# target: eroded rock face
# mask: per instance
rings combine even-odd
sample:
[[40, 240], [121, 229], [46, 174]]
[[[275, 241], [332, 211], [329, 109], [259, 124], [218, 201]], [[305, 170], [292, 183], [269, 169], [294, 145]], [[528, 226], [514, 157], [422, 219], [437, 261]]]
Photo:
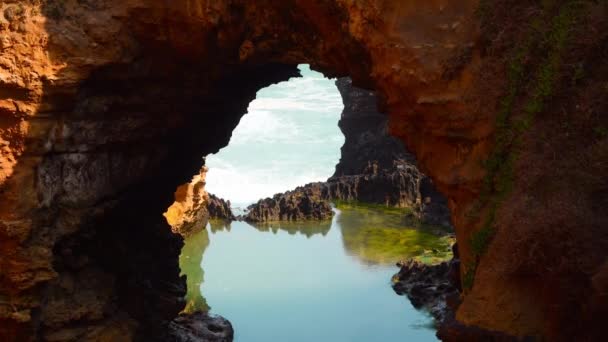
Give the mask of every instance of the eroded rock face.
[[[602, 339], [606, 292], [607, 207], [608, 203], [606, 128], [606, 82], [608, 71], [599, 61], [606, 59], [607, 10], [605, 2], [579, 1], [576, 14], [567, 15], [570, 2], [525, 2], [494, 0], [478, 11], [478, 1], [300, 0], [223, 1], [185, 0], [165, 1], [125, 0], [28, 0], [3, 2], [0, 7], [0, 256], [0, 339], [9, 341], [51, 338], [56, 340], [93, 339], [99, 331], [124, 338], [157, 336], [179, 312], [184, 289], [176, 262], [182, 239], [172, 233], [161, 215], [173, 201], [173, 191], [201, 168], [201, 157], [226, 145], [231, 132], [259, 88], [295, 75], [297, 63], [309, 63], [329, 76], [352, 76], [354, 84], [378, 91], [381, 109], [389, 115], [389, 132], [405, 142], [422, 168], [448, 200], [462, 253], [463, 271], [473, 270], [474, 280], [455, 316], [461, 323], [518, 336], [539, 335], [551, 340]], [[501, 139], [496, 139], [497, 120], [511, 101], [509, 126], [529, 127], [509, 150], [516, 150], [518, 158], [511, 166], [511, 192], [492, 209], [477, 203], [486, 173], [482, 163]], [[50, 307], [47, 294], [54, 293], [53, 302], [62, 300], [66, 280], [85, 271], [103, 275], [114, 282], [75, 285], [74, 292], [97, 291], [106, 304], [101, 318], [97, 312], [68, 306], [79, 315], [64, 315]], [[494, 237], [480, 254], [470, 238], [485, 224], [490, 213]], [[520, 64], [515, 49], [531, 37], [536, 42]], [[513, 124], [541, 106], [533, 121]], [[512, 84], [511, 73], [521, 69], [526, 78]], [[513, 101], [503, 100], [511, 90]], [[501, 184], [497, 176], [489, 181]]]
[[183, 236], [187, 236], [200, 230], [204, 229], [210, 216], [209, 211], [207, 207], [210, 202], [210, 196], [205, 189], [205, 179], [208, 169], [204, 166], [198, 175], [195, 175], [191, 181], [178, 187], [174, 195], [175, 201], [167, 210], [164, 215], [173, 232]]
[[336, 201], [359, 202], [384, 205], [388, 207], [395, 207], [412, 209], [412, 217], [428, 224], [451, 227], [450, 216], [446, 201], [433, 187], [428, 177], [421, 173], [412, 161], [396, 160], [389, 169], [379, 169], [377, 163], [372, 163], [360, 174], [336, 177], [332, 177], [325, 182], [318, 182], [310, 183], [287, 192], [276, 194], [271, 198], [263, 199], [249, 207], [244, 219], [253, 222], [258, 222], [288, 220], [324, 219], [332, 216], [330, 201]]
[[340, 78], [335, 82], [343, 98], [344, 107], [339, 124], [341, 130], [345, 137], [345, 142], [341, 150], [341, 158], [336, 167], [335, 174], [326, 181], [307, 184], [294, 190], [265, 199], [249, 207], [249, 211], [244, 218], [251, 222], [290, 220], [323, 219], [331, 216], [330, 201], [357, 201], [384, 205], [389, 207], [410, 208], [413, 216], [425, 223], [450, 227], [450, 215], [446, 198], [436, 191], [430, 179], [418, 169], [415, 157], [405, 149], [402, 142], [388, 134], [388, 117], [378, 111], [376, 93], [352, 85], [350, 78]]
[[341, 158], [337, 165], [333, 177], [363, 174], [372, 167], [378, 170], [394, 168], [393, 162], [397, 161], [408, 162], [415, 165], [415, 157], [406, 150], [402, 141], [389, 134], [388, 115], [379, 112], [377, 96], [376, 92], [353, 86], [351, 78], [345, 77], [336, 80], [336, 85], [343, 99], [344, 108], [338, 124], [345, 138], [345, 142], [341, 149]]
[[175, 192], [174, 196], [175, 200], [163, 215], [164, 215], [173, 232], [184, 236], [188, 236], [205, 228], [209, 219], [220, 219], [231, 220], [235, 218], [230, 208], [230, 202], [208, 193], [205, 189], [205, 180], [208, 167], [203, 167], [199, 174], [195, 175], [190, 182], [180, 185]]
[[249, 222], [257, 223], [279, 221], [325, 220], [330, 219], [333, 215], [332, 208], [328, 200], [322, 197], [318, 187], [307, 185], [284, 193], [276, 194], [271, 198], [262, 199], [247, 208], [248, 210], [243, 219]]
[[212, 194], [209, 194], [209, 197], [207, 206], [207, 210], [210, 218], [215, 219], [234, 220], [235, 216], [232, 212], [230, 205], [230, 201], [227, 201]]
[[335, 82], [343, 98], [344, 108], [338, 125], [345, 137], [345, 142], [341, 150], [341, 157], [334, 174], [327, 182], [326, 188], [323, 192], [325, 197], [333, 200], [359, 201], [413, 209], [413, 214], [422, 221], [434, 225], [451, 226], [450, 215], [446, 198], [436, 190], [431, 179], [418, 169], [416, 159], [405, 147], [403, 142], [388, 133], [388, 115], [379, 112], [377, 93], [354, 86], [349, 78], [340, 78]]

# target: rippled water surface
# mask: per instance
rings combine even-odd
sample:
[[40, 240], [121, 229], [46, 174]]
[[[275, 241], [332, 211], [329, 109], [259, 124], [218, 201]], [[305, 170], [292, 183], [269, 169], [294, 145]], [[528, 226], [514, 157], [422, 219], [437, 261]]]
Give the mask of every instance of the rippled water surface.
[[367, 207], [341, 206], [332, 220], [323, 222], [287, 223], [253, 226], [243, 222], [234, 222], [228, 225], [214, 221], [203, 231], [188, 238], [180, 260], [183, 270], [188, 276], [188, 309], [207, 309], [228, 318], [235, 328], [236, 341], [248, 342], [269, 341], [436, 341], [431, 319], [426, 313], [415, 310], [406, 298], [398, 296], [391, 290], [390, 277], [399, 270], [393, 265], [399, 258], [414, 257], [430, 260], [445, 257], [449, 249], [450, 240], [439, 237], [427, 228], [406, 228], [403, 221], [404, 215], [397, 210], [385, 211]]

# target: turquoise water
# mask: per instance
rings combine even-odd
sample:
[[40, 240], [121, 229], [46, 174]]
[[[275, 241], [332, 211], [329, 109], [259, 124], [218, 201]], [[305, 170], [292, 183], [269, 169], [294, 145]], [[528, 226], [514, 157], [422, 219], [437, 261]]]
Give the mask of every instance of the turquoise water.
[[[337, 212], [332, 221], [270, 224], [256, 227], [244, 222], [233, 222], [227, 226], [214, 222], [201, 234], [205, 238], [188, 238], [203, 242], [203, 250], [190, 256], [182, 255], [183, 260], [200, 261], [200, 267], [193, 272], [199, 281], [200, 293], [189, 293], [189, 301], [207, 302], [212, 313], [220, 314], [231, 321], [235, 330], [235, 340], [244, 342], [271, 341], [365, 342], [376, 341], [436, 341], [431, 318], [425, 313], [414, 309], [406, 297], [396, 296], [390, 285], [391, 276], [399, 270], [393, 264], [401, 258], [386, 256], [387, 245], [373, 244], [374, 232], [366, 230], [369, 222], [374, 222], [377, 231], [411, 237], [411, 241], [404, 243], [414, 247], [400, 253], [403, 258], [421, 256], [427, 251], [433, 249], [449, 250], [449, 242], [426, 231], [395, 224], [393, 215], [386, 215], [381, 212], [348, 208]], [[204, 280], [200, 276], [201, 267], [204, 272]]]
[[344, 137], [337, 124], [343, 107], [341, 96], [335, 85], [335, 80], [324, 78], [322, 74], [313, 71], [306, 65], [299, 66], [303, 76], [262, 89], [257, 94], [257, 98], [250, 105], [248, 110], [233, 133], [229, 145], [217, 153], [206, 158], [206, 164], [209, 168], [206, 180], [207, 191], [242, 206], [313, 181], [324, 181], [333, 174], [340, 155], [340, 148], [344, 142]]
[[[436, 341], [431, 319], [426, 313], [415, 310], [407, 299], [396, 295], [390, 285], [391, 276], [398, 271], [395, 261], [411, 257], [427, 261], [436, 261], [448, 254], [450, 241], [422, 228], [405, 227], [404, 212], [342, 204], [333, 220], [321, 222], [285, 223], [253, 226], [244, 222], [211, 222], [206, 229], [187, 238], [179, 260], [182, 272], [188, 276], [187, 311], [208, 310], [226, 317], [234, 325], [236, 342], [305, 342]], [[229, 145], [217, 154], [205, 158], [208, 168], [206, 190], [243, 207], [262, 198], [314, 181], [325, 181], [334, 171], [344, 139], [337, 125], [343, 107], [341, 97], [334, 82], [302, 65], [302, 76], [261, 90], [234, 132]]]

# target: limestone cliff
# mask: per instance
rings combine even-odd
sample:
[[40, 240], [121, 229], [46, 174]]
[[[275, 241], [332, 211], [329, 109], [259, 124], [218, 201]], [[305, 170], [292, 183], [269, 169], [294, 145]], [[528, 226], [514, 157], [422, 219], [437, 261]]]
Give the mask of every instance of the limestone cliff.
[[231, 220], [235, 218], [230, 208], [230, 203], [214, 195], [207, 192], [205, 188], [206, 183], [205, 180], [208, 167], [203, 167], [198, 174], [194, 176], [190, 182], [180, 185], [175, 192], [174, 196], [175, 200], [163, 215], [164, 215], [173, 232], [183, 236], [187, 236], [197, 232], [205, 228], [209, 219], [222, 219]]
[[164, 215], [173, 232], [186, 236], [205, 228], [209, 217], [209, 212], [207, 208], [210, 196], [205, 189], [205, 179], [207, 168], [203, 167], [198, 175], [195, 175], [190, 182], [179, 186], [175, 192], [175, 201], [167, 210]]
[[[418, 160], [418, 164], [448, 200], [461, 253], [465, 295], [455, 317], [465, 331], [492, 330], [515, 336], [541, 336], [548, 340], [601, 340], [608, 307], [607, 255], [608, 157], [606, 66], [608, 21], [606, 1], [424, 0], [362, 0], [158, 1], [136, 0], [7, 0], [0, 4], [0, 337], [4, 341], [43, 340], [153, 340], [183, 308], [183, 283], [176, 263], [182, 239], [172, 233], [162, 214], [173, 201], [174, 190], [201, 169], [201, 157], [222, 148], [258, 89], [296, 75], [295, 64], [306, 63], [330, 76], [351, 76], [355, 85], [378, 91], [381, 110], [389, 115], [389, 132], [403, 141]], [[448, 340], [470, 335], [456, 333], [443, 337]]]

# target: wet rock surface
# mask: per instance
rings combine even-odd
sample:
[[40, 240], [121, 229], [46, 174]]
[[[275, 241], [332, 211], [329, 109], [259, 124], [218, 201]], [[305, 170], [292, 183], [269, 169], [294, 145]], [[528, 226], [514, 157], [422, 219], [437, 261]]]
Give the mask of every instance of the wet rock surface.
[[168, 331], [166, 336], [163, 340], [169, 342], [232, 342], [234, 334], [233, 328], [230, 322], [221, 316], [212, 316], [203, 312], [196, 312], [191, 314], [182, 314], [173, 320], [168, 326]]
[[459, 298], [458, 284], [454, 282], [454, 274], [459, 273], [458, 264], [458, 259], [434, 265], [428, 265], [418, 261], [412, 260], [403, 261], [397, 264], [400, 268], [399, 272], [392, 277], [392, 286], [395, 292], [400, 295], [406, 295], [415, 308], [427, 310], [435, 319], [437, 325], [454, 319], [454, 315]]

